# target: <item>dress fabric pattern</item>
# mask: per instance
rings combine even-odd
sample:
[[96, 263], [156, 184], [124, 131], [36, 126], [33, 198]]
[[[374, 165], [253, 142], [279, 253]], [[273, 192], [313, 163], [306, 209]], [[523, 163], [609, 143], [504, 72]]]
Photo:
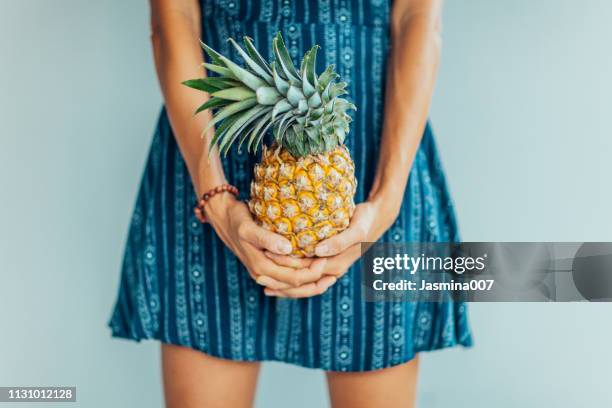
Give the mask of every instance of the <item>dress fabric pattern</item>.
[[[192, 211], [196, 198], [187, 170], [172, 133], [166, 112], [162, 109], [139, 191], [128, 235], [117, 302], [109, 324], [113, 336], [135, 340], [151, 339], [192, 348], [220, 358], [247, 361], [275, 360], [307, 367], [336, 371], [368, 371], [396, 365], [412, 359], [418, 352], [460, 345], [472, 345], [465, 303], [365, 302], [362, 293], [359, 261], [323, 295], [305, 299], [282, 299], [267, 297], [208, 224], [199, 224]], [[322, 47], [317, 59], [317, 71], [321, 72], [329, 64], [334, 64], [341, 77], [348, 82], [349, 97], [358, 107], [346, 142], [354, 160], [358, 185], [356, 203], [365, 200], [374, 178], [382, 128], [385, 76], [389, 39], [390, 0], [201, 0], [203, 40], [223, 54], [241, 61], [226, 39], [249, 35], [267, 60], [271, 57], [270, 40], [278, 30], [282, 32], [295, 63], [315, 43]], [[380, 242], [439, 241], [457, 241], [458, 237], [455, 217], [429, 124], [415, 157], [399, 217]], [[229, 182], [240, 188], [242, 198], [247, 198], [254, 165], [259, 159], [234, 147], [223, 162]]]

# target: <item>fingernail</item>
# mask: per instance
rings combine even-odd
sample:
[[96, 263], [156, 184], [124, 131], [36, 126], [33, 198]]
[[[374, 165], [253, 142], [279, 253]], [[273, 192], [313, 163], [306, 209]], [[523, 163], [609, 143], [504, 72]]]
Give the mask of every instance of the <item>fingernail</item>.
[[265, 289], [264, 292], [266, 296], [276, 296], [277, 294], [277, 292], [273, 290], [267, 289]]
[[327, 255], [328, 251], [328, 246], [324, 244], [322, 245], [320, 245], [315, 248], [315, 254], [318, 256], [323, 256]]
[[289, 254], [292, 250], [292, 245], [287, 242], [281, 242], [277, 245], [277, 249], [282, 253], [285, 254]]

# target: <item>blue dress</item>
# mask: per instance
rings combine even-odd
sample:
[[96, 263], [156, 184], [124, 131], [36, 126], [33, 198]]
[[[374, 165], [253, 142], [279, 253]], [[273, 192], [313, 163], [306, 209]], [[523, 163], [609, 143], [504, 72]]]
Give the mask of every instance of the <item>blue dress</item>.
[[[126, 246], [118, 298], [109, 324], [113, 336], [135, 340], [151, 339], [192, 348], [220, 358], [245, 361], [275, 360], [307, 367], [336, 371], [364, 371], [384, 368], [408, 361], [418, 352], [472, 343], [465, 304], [453, 303], [365, 302], [362, 296], [359, 262], [323, 295], [306, 299], [281, 299], [265, 296], [237, 259], [224, 245], [210, 226], [200, 224], [193, 214], [196, 197], [185, 165], [174, 138], [166, 112], [162, 110], [137, 198]], [[358, 184], [356, 203], [366, 198], [374, 178], [383, 120], [384, 87], [389, 38], [390, 0], [201, 0], [203, 40], [223, 54], [240, 60], [226, 39], [249, 35], [268, 60], [271, 38], [280, 29], [296, 63], [313, 44], [321, 44], [317, 69], [319, 73], [329, 64], [334, 64], [341, 77], [349, 83], [349, 95], [357, 106], [347, 143], [355, 162]], [[429, 124], [415, 157], [399, 218], [380, 240], [384, 242], [431, 241], [458, 241], [455, 217]], [[224, 161], [226, 175], [246, 200], [256, 158], [234, 148]]]

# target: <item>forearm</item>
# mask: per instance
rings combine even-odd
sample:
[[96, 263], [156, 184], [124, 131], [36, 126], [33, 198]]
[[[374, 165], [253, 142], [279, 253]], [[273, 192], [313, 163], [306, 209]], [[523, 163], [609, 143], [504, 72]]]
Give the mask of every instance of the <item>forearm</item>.
[[439, 29], [440, 7], [439, 2], [432, 0], [423, 9], [394, 15], [391, 32], [391, 50], [388, 62], [385, 107], [385, 117], [376, 177], [369, 197], [370, 201], [378, 202], [385, 206], [385, 212], [395, 217], [399, 211], [402, 197], [397, 193], [405, 190], [410, 170], [425, 127], [439, 61], [441, 44]]
[[188, 79], [204, 77], [205, 73], [202, 67], [203, 58], [199, 44], [200, 35], [199, 6], [195, 0], [151, 0], [151, 9], [152, 42], [156, 68], [168, 115], [175, 137], [188, 169], [197, 193], [199, 194], [226, 181], [218, 155], [215, 151], [209, 157], [208, 146], [211, 134], [202, 139], [201, 134], [210, 119], [210, 113], [193, 114], [197, 108], [207, 100], [207, 96], [201, 92], [183, 86], [181, 82]]

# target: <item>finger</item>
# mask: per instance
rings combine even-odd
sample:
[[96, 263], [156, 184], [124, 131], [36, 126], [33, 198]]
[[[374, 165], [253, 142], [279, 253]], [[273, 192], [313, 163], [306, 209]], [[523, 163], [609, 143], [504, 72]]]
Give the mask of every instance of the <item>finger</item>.
[[312, 270], [308, 268], [297, 270], [293, 269], [287, 274], [284, 270], [280, 272], [276, 270], [271, 271], [270, 275], [275, 274], [277, 280], [279, 280], [290, 285], [289, 287], [295, 288], [315, 282], [319, 280], [322, 276], [322, 270]]
[[268, 276], [262, 275], [261, 275], [255, 279], [257, 284], [264, 286], [265, 288], [269, 288], [275, 290], [279, 290], [288, 289], [292, 287], [291, 285], [276, 280]]
[[324, 269], [327, 262], [326, 258], [321, 258], [313, 268], [314, 261], [312, 262], [310, 267], [301, 269], [295, 271], [294, 282], [294, 287], [298, 287], [302, 286], [306, 284], [313, 283], [318, 281], [322, 278]]
[[324, 269], [327, 261], [324, 257], [313, 267], [312, 265], [311, 267], [298, 270], [295, 272], [296, 278], [296, 284], [294, 284], [295, 288], [305, 284], [316, 282], [322, 278]]
[[304, 298], [319, 295], [323, 293], [337, 281], [335, 277], [329, 276], [323, 276], [319, 281], [298, 287], [284, 290], [279, 290], [267, 291], [269, 294], [269, 296], [286, 297], [291, 298]]
[[264, 254], [270, 259], [277, 264], [282, 266], [289, 267], [297, 269], [301, 269], [309, 267], [313, 261], [313, 258], [299, 258], [291, 256], [285, 255], [279, 255], [268, 251], [264, 251]]
[[346, 273], [351, 265], [361, 256], [361, 244], [355, 244], [338, 255], [327, 258], [317, 258], [309, 268], [319, 270], [321, 267], [322, 275], [340, 277]]
[[303, 269], [297, 270], [293, 268], [278, 265], [264, 255], [263, 252], [248, 243], [246, 243], [248, 249], [252, 257], [252, 263], [254, 272], [258, 275], [258, 279], [262, 276], [267, 276], [281, 283], [287, 284], [291, 287], [297, 287], [305, 283], [317, 280], [320, 276], [320, 273], [316, 272], [312, 272], [307, 269]]
[[324, 276], [319, 281], [298, 287], [300, 288], [294, 288], [283, 290], [273, 290], [265, 289], [265, 293], [267, 296], [271, 296], [295, 298], [302, 298], [315, 296], [323, 293], [336, 282], [336, 278], [331, 276]]
[[327, 269], [329, 259], [327, 258], [315, 258], [311, 264], [309, 268], [310, 270], [314, 271], [320, 275], [322, 277], [325, 273], [326, 267]]
[[274, 233], [263, 228], [251, 221], [243, 222], [238, 229], [238, 234], [240, 238], [248, 242], [258, 248], [267, 249], [268, 251], [282, 255], [286, 255], [292, 252], [292, 247], [291, 242], [282, 236]]
[[358, 224], [350, 226], [344, 231], [319, 243], [315, 249], [315, 254], [320, 257], [325, 257], [337, 255], [346, 249], [356, 244], [366, 240], [366, 232], [359, 222]]

